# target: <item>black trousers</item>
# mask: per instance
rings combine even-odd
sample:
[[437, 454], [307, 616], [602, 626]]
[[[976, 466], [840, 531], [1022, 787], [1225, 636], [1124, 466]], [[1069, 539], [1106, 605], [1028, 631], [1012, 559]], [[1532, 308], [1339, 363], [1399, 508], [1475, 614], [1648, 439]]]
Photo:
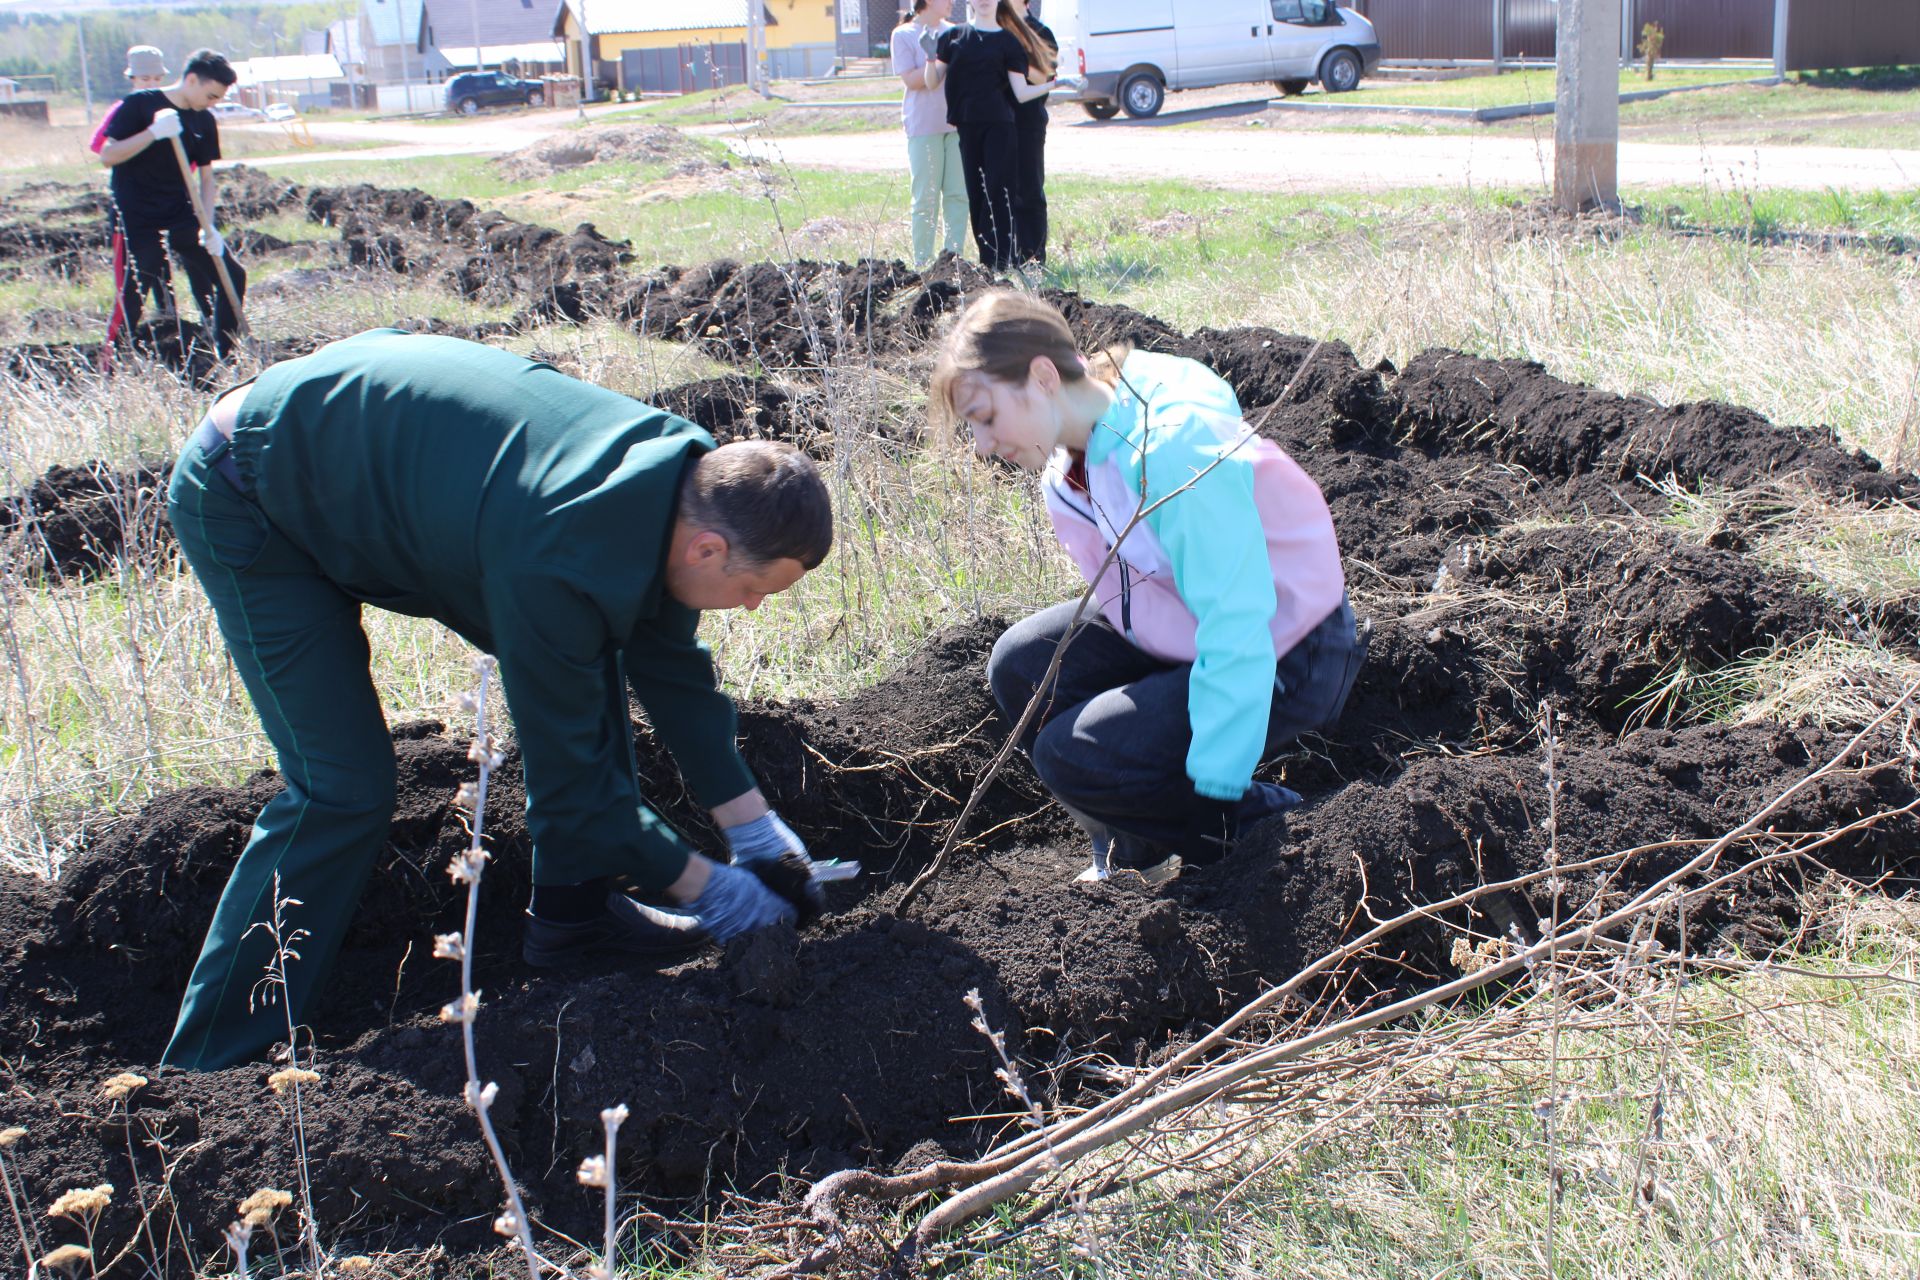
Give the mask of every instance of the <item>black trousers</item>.
[[[227, 301], [220, 284], [212, 256], [198, 243], [199, 225], [191, 213], [169, 225], [156, 227], [127, 225], [125, 233], [130, 265], [122, 284], [122, 303], [127, 331], [131, 334], [141, 319], [145, 294], [151, 292], [157, 301], [171, 297], [171, 273], [167, 262], [168, 249], [184, 271], [204, 324], [213, 331], [217, 352], [224, 357], [232, 348], [239, 317]], [[225, 258], [227, 270], [243, 303], [246, 283], [245, 271], [229, 252]]]
[[1045, 190], [1045, 151], [1047, 136], [1047, 118], [1043, 115], [1037, 122], [1017, 124], [1018, 150], [1015, 198], [1016, 260], [1022, 263], [1033, 261], [1045, 263], [1048, 234], [1048, 208]]
[[1016, 263], [1017, 224], [1015, 204], [1018, 154], [1017, 126], [1009, 122], [988, 124], [961, 123], [957, 127], [968, 196], [971, 225], [982, 264], [992, 271], [1006, 271]]

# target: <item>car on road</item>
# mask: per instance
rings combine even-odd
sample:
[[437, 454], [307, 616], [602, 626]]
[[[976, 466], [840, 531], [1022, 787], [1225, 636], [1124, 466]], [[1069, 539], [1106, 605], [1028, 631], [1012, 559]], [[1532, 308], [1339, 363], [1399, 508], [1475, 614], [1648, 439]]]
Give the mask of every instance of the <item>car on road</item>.
[[1238, 83], [1272, 82], [1283, 94], [1294, 96], [1316, 81], [1328, 92], [1349, 92], [1378, 65], [1382, 49], [1371, 21], [1334, 0], [1049, 0], [1043, 15], [1061, 42], [1061, 72], [1079, 83], [1072, 96], [1096, 119], [1109, 119], [1123, 111], [1134, 119], [1158, 115], [1168, 92]]
[[483, 107], [506, 106], [539, 106], [545, 102], [545, 85], [538, 81], [525, 80], [497, 71], [458, 74], [446, 83], [446, 109], [453, 114], [474, 115]]
[[217, 121], [223, 122], [259, 120], [265, 118], [261, 110], [238, 102], [218, 102], [210, 108]]
[[298, 119], [297, 109], [291, 104], [282, 102], [268, 105], [265, 110], [265, 120], [283, 123]]

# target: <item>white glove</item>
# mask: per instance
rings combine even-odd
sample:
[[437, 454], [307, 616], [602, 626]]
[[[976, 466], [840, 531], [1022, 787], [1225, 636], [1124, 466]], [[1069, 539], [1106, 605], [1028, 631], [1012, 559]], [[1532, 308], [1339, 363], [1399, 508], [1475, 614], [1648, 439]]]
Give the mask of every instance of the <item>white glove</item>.
[[178, 138], [182, 132], [182, 123], [177, 111], [171, 108], [164, 108], [156, 112], [148, 129], [156, 140]]
[[226, 246], [223, 238], [215, 228], [209, 227], [202, 229], [199, 234], [199, 241], [202, 247], [215, 259], [219, 259], [225, 256]]

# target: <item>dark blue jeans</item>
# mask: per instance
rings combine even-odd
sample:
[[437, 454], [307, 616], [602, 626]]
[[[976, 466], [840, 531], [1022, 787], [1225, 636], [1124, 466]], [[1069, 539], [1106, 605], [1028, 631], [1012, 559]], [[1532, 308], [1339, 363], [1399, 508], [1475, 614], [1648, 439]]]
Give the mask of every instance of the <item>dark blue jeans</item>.
[[[1116, 862], [1145, 866], [1154, 850], [1177, 851], [1199, 803], [1185, 767], [1192, 736], [1188, 707], [1189, 664], [1162, 663], [1134, 646], [1090, 608], [1081, 628], [1067, 644], [1054, 688], [1021, 742], [1042, 781], [1083, 827], [1112, 834]], [[1265, 749], [1274, 752], [1301, 735], [1330, 727], [1345, 706], [1363, 655], [1351, 606], [1344, 602], [1277, 662]], [[1049, 608], [1010, 627], [997, 642], [988, 661], [988, 679], [996, 702], [1010, 721], [1017, 721], [1038, 686], [1074, 614], [1074, 603]], [[1242, 827], [1298, 803], [1296, 796], [1277, 785], [1255, 782], [1240, 802], [1235, 816]]]

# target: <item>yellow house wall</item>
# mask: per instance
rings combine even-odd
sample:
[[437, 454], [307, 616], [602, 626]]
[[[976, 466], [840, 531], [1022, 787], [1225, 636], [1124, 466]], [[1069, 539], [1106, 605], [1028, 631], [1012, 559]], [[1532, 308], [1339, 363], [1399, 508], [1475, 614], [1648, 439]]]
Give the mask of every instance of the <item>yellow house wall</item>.
[[768, 48], [789, 48], [809, 44], [832, 45], [838, 36], [832, 0], [766, 0], [768, 10], [778, 24], [768, 27]]
[[604, 60], [617, 62], [624, 51], [638, 49], [671, 48], [683, 45], [744, 42], [746, 35], [745, 27], [730, 27], [693, 29], [659, 32], [609, 33], [598, 36], [598, 56]]

